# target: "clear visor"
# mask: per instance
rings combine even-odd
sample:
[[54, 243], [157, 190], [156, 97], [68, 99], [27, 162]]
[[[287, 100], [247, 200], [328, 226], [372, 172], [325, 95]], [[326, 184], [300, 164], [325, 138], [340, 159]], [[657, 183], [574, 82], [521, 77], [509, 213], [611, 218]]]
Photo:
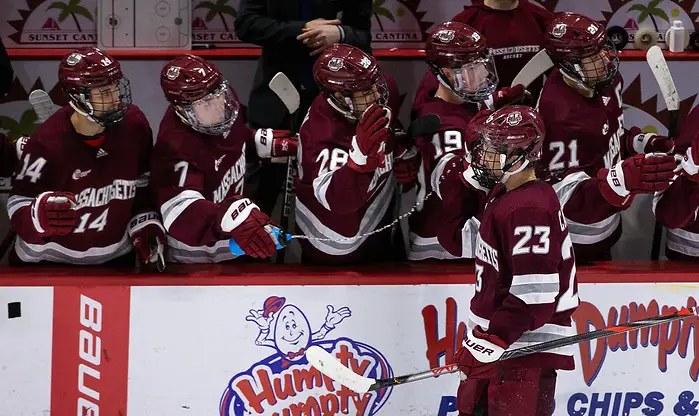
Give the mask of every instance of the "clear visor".
[[225, 80], [215, 91], [185, 107], [184, 111], [187, 123], [195, 130], [205, 134], [218, 135], [227, 133], [235, 122], [239, 112], [240, 106], [227, 82]]
[[454, 76], [453, 85], [453, 89], [456, 94], [467, 101], [476, 102], [482, 101], [488, 98], [496, 89], [499, 80], [492, 55], [488, 54], [482, 58], [463, 64], [459, 67], [453, 69]]

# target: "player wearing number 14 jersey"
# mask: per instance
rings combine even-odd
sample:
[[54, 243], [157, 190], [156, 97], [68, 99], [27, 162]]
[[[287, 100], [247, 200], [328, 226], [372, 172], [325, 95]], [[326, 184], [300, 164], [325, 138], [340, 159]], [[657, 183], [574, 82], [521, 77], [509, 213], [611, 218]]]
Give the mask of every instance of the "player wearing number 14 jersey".
[[497, 361], [505, 351], [574, 335], [571, 317], [578, 305], [575, 259], [567, 225], [553, 187], [536, 178], [534, 166], [540, 156], [545, 133], [543, 121], [534, 109], [524, 106], [509, 106], [493, 112], [477, 128], [477, 137], [471, 150], [473, 177], [482, 187], [491, 189], [481, 221], [475, 248], [476, 292], [471, 301], [466, 338], [454, 357], [466, 379], [460, 383], [457, 396], [457, 407], [460, 416], [476, 415], [485, 408], [485, 414], [496, 416], [548, 416], [552, 414], [557, 370], [570, 370], [574, 369], [573, 348], [568, 347], [501, 362]]
[[572, 13], [558, 13], [548, 27], [548, 41], [546, 49], [557, 67], [545, 82], [539, 101], [538, 110], [545, 122], [547, 132], [539, 174], [554, 186], [563, 207], [579, 262], [610, 259], [610, 250], [621, 234], [620, 212], [631, 206], [635, 194], [648, 193], [667, 188], [673, 167], [672, 158], [666, 155], [651, 157], [643, 154], [672, 151], [672, 143], [667, 138], [650, 134], [627, 134], [624, 129], [621, 97], [623, 82], [618, 70], [618, 57], [614, 46], [608, 41], [604, 26], [584, 16]]
[[50, 262], [74, 264], [100, 264], [121, 258], [133, 264], [127, 255], [134, 250], [144, 264], [162, 260], [162, 248], [165, 242], [164, 231], [157, 214], [151, 207], [149, 195], [149, 171], [153, 134], [144, 115], [131, 101], [131, 93], [128, 80], [123, 76], [119, 63], [97, 48], [81, 48], [67, 55], [60, 62], [58, 75], [60, 85], [70, 98], [70, 106], [64, 106], [43, 123], [27, 143], [17, 168], [11, 196], [8, 201], [8, 211], [12, 224], [18, 235], [13, 257], [23, 262]]

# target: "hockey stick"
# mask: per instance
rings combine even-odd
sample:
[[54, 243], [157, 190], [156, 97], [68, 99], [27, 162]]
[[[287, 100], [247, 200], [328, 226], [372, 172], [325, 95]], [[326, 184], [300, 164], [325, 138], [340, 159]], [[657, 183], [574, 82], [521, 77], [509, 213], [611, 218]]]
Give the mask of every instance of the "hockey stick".
[[[665, 102], [668, 112], [668, 137], [674, 140], [677, 132], [678, 117], [680, 102], [680, 98], [670, 71], [661, 49], [657, 45], [650, 48], [646, 54], [646, 60], [657, 82]], [[662, 238], [662, 225], [656, 220], [654, 229], [651, 252], [651, 260], [659, 260], [660, 245]]]
[[515, 77], [511, 84], [511, 88], [521, 83], [524, 87], [528, 87], [533, 82], [544, 74], [555, 65], [553, 63], [545, 49], [541, 49], [535, 56], [530, 59]]
[[[41, 123], [45, 122], [51, 115], [61, 108], [54, 103], [46, 91], [40, 89], [36, 89], [31, 92], [28, 99], [34, 110], [37, 115], [37, 120]], [[16, 236], [16, 232], [12, 227], [10, 229], [0, 244], [0, 259], [3, 258], [11, 246]]]
[[[453, 363], [421, 372], [385, 379], [373, 379], [361, 376], [353, 372], [325, 350], [317, 346], [310, 346], [305, 353], [309, 363], [324, 375], [338, 382], [359, 394], [363, 394], [367, 392], [430, 378], [435, 378], [445, 374], [459, 372], [458, 364]], [[503, 354], [499, 361], [517, 358], [536, 353], [544, 352], [563, 347], [631, 331], [650, 327], [698, 315], [699, 308], [693, 307], [688, 309], [684, 308], [675, 312], [608, 327], [598, 330], [541, 343], [508, 351]]]
[[[409, 126], [405, 136], [405, 144], [406, 149], [415, 147], [415, 138], [425, 136], [430, 136], [436, 133], [439, 129], [441, 125], [441, 120], [439, 116], [435, 114], [427, 114], [417, 118]], [[396, 221], [391, 230], [390, 242], [394, 249], [396, 260], [405, 260], [405, 252], [403, 239], [398, 239], [400, 227], [400, 222]], [[399, 183], [396, 188], [393, 213], [393, 220], [399, 219], [403, 186]], [[410, 152], [409, 149], [406, 154]]]
[[[279, 98], [284, 104], [289, 112], [291, 128], [290, 129], [292, 133], [297, 133], [295, 123], [295, 114], [300, 105], [300, 97], [298, 92], [286, 75], [282, 72], [278, 72], [269, 83], [269, 87]], [[291, 208], [293, 195], [293, 182], [295, 175], [294, 157], [289, 156], [287, 163], [287, 171], [285, 183], [283, 204], [280, 222], [280, 226], [282, 230], [286, 231], [289, 226], [289, 217], [291, 212]], [[277, 264], [283, 264], [285, 256], [285, 249], [277, 253]]]

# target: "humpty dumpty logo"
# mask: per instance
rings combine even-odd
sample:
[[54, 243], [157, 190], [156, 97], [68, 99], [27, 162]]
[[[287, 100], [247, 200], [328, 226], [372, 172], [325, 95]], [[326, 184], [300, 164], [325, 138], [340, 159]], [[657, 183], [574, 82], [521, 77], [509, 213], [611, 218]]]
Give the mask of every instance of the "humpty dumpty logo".
[[311, 416], [346, 415], [374, 415], [386, 403], [391, 392], [391, 388], [359, 395], [322, 374], [308, 363], [305, 353], [309, 346], [316, 345], [328, 351], [344, 364], [360, 375], [373, 378], [393, 377], [393, 372], [385, 357], [377, 349], [364, 343], [345, 338], [330, 340], [326, 337], [341, 323], [353, 315], [348, 307], [326, 306], [324, 322], [317, 331], [312, 329], [312, 322], [308, 317], [314, 318], [322, 315], [315, 313], [306, 315], [298, 306], [287, 302], [284, 297], [271, 296], [264, 301], [261, 309], [251, 309], [245, 320], [254, 323], [258, 330], [255, 345], [272, 349], [273, 353], [232, 378], [224, 392], [220, 404], [220, 416], [239, 416], [253, 414], [276, 416], [299, 415]]

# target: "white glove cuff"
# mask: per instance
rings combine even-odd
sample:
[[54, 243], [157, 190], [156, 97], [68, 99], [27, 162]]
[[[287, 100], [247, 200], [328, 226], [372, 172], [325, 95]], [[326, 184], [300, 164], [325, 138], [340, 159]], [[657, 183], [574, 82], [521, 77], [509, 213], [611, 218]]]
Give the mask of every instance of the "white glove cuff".
[[497, 361], [504, 354], [505, 350], [501, 347], [484, 339], [476, 338], [473, 334], [473, 329], [471, 328], [468, 332], [465, 339], [462, 341], [462, 345], [467, 348], [476, 360], [482, 363], [491, 363]]
[[620, 161], [610, 169], [606, 178], [607, 182], [610, 187], [615, 193], [621, 197], [625, 197], [630, 194], [625, 185], [625, 180], [622, 165], [623, 161]]
[[356, 134], [352, 139], [349, 155], [350, 159], [358, 166], [365, 166], [367, 163], [367, 155], [363, 154], [360, 149], [357, 141]]
[[39, 217], [39, 208], [44, 199], [53, 192], [43, 192], [36, 197], [31, 207], [31, 215], [32, 223], [34, 227], [38, 233], [43, 234], [46, 232], [41, 225]]
[[157, 212], [153, 211], [149, 211], [135, 215], [130, 221], [128, 228], [128, 234], [131, 239], [135, 233], [140, 230], [151, 224], [155, 225], [161, 229], [165, 234], [165, 230], [163, 226], [159, 216]]
[[226, 211], [221, 221], [221, 230], [224, 232], [229, 232], [241, 225], [248, 217], [253, 209], [259, 208], [249, 198], [245, 198], [233, 202]]
[[273, 141], [273, 129], [268, 128], [264, 129], [258, 129], [255, 131], [254, 140], [258, 156], [263, 159], [266, 159], [271, 157]]
[[647, 144], [652, 138], [657, 135], [653, 133], [643, 133], [635, 136], [633, 142], [633, 149], [637, 154], [641, 154], [645, 153], [645, 149]]
[[693, 159], [692, 156], [692, 149], [691, 147], [687, 149], [684, 159], [683, 157], [681, 163], [682, 168], [688, 175], [693, 176], [699, 174], [699, 167]]

